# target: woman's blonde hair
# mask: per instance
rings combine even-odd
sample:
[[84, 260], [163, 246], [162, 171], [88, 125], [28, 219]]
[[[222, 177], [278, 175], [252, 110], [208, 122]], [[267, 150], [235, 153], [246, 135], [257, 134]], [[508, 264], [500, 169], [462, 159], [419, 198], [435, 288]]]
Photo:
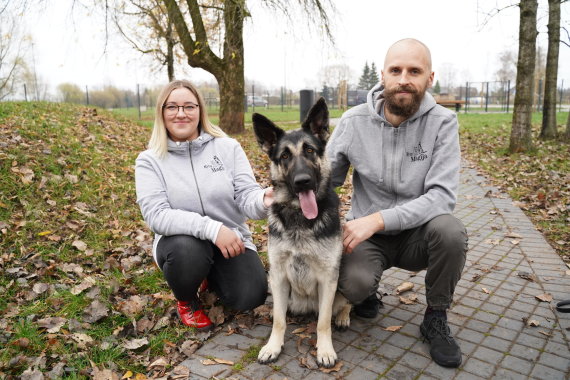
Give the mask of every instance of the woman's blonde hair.
[[205, 103], [199, 91], [187, 80], [174, 80], [164, 87], [160, 93], [157, 99], [155, 111], [155, 118], [154, 125], [149, 143], [148, 148], [154, 151], [159, 157], [163, 157], [167, 153], [168, 147], [168, 134], [164, 122], [163, 107], [171, 92], [176, 89], [181, 88], [186, 88], [194, 94], [198, 102], [199, 110], [200, 114], [198, 127], [199, 131], [203, 131], [215, 137], [225, 137], [226, 135], [219, 127], [212, 124], [209, 120]]

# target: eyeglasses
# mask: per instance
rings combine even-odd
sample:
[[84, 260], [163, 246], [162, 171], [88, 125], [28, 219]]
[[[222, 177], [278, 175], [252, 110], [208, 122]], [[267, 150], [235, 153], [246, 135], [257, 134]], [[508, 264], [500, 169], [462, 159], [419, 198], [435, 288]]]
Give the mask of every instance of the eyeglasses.
[[180, 106], [172, 104], [167, 104], [163, 105], [163, 109], [166, 115], [172, 116], [178, 114], [180, 108], [182, 108], [184, 113], [188, 115], [193, 114], [197, 109], [198, 111], [199, 106], [198, 104], [191, 103], [181, 106]]

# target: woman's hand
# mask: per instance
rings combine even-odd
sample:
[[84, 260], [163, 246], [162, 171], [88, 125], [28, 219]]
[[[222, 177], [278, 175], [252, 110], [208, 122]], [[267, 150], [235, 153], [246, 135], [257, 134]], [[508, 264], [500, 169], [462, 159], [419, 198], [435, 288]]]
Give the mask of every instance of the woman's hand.
[[263, 203], [265, 208], [269, 208], [273, 202], [274, 200], [274, 191], [272, 187], [269, 187], [265, 189], [265, 191], [263, 199]]
[[215, 244], [220, 250], [224, 257], [227, 259], [235, 257], [245, 252], [245, 246], [243, 242], [237, 234], [226, 226], [222, 225], [218, 233]]

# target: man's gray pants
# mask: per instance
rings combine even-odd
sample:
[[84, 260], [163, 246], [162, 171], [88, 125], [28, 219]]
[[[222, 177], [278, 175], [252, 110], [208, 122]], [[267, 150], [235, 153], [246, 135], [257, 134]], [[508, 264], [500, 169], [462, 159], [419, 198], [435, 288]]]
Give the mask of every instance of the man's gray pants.
[[468, 238], [463, 222], [451, 215], [441, 215], [421, 226], [392, 235], [375, 234], [367, 240], [361, 243], [349, 254], [344, 254], [341, 262], [338, 289], [350, 302], [356, 305], [362, 302], [368, 297], [376, 292], [383, 271], [392, 267], [397, 267], [411, 271], [417, 271], [428, 268], [425, 278], [427, 305], [435, 310], [444, 310], [450, 307], [457, 282], [459, 281], [465, 263], [468, 244]]

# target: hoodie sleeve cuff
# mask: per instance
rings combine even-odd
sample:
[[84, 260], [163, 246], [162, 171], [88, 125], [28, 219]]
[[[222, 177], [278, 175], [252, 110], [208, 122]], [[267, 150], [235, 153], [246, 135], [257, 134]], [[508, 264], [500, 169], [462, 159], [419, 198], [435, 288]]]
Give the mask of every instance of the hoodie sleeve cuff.
[[382, 216], [384, 220], [384, 231], [397, 231], [401, 230], [400, 220], [399, 219], [397, 211], [394, 209], [386, 209], [388, 210], [384, 210], [380, 211]]
[[206, 225], [204, 231], [204, 238], [209, 240], [213, 243], [215, 244], [219, 231], [223, 223], [213, 220], [209, 220]]

